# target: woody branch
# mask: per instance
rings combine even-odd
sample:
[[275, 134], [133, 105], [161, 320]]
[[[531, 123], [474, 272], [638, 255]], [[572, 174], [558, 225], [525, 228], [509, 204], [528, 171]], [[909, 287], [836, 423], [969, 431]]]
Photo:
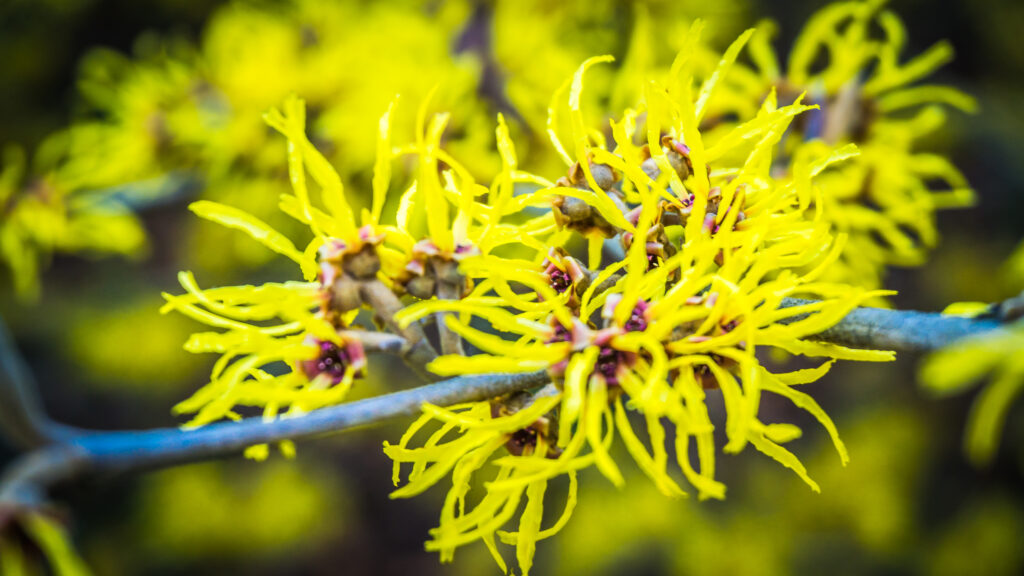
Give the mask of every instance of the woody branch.
[[[253, 445], [311, 438], [417, 414], [425, 403], [443, 406], [482, 400], [541, 386], [550, 380], [544, 371], [516, 374], [493, 374], [459, 377], [375, 397], [317, 410], [298, 418], [283, 418], [271, 421], [251, 417], [238, 422], [219, 423], [192, 430], [168, 428], [139, 431], [97, 431], [74, 429], [51, 422], [41, 409], [30, 372], [5, 330], [0, 326], [0, 431], [18, 446], [30, 450], [13, 463], [0, 480], [0, 506], [32, 506], [45, 502], [47, 490], [54, 485], [77, 477], [107, 473], [128, 473], [240, 454], [246, 448]], [[992, 313], [981, 318], [952, 317], [936, 313], [858, 307], [837, 324], [815, 336], [816, 340], [859, 348], [885, 348], [903, 352], [925, 352], [945, 346], [960, 339], [998, 331], [1003, 325], [996, 305]], [[407, 349], [394, 337], [380, 335], [367, 345], [377, 351], [403, 354]], [[786, 299], [783, 307], [806, 305], [806, 300]]]

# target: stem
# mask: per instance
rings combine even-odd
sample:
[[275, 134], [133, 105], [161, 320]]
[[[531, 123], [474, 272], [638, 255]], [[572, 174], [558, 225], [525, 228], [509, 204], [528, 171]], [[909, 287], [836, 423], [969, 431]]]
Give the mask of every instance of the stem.
[[364, 301], [373, 308], [378, 316], [391, 331], [403, 337], [408, 343], [408, 347], [402, 354], [403, 360], [426, 381], [433, 381], [437, 379], [434, 375], [426, 370], [426, 365], [437, 357], [437, 353], [427, 339], [421, 326], [415, 323], [403, 328], [394, 319], [394, 315], [404, 307], [401, 302], [390, 289], [378, 279], [361, 282], [360, 293]]
[[[442, 353], [446, 355], [465, 355], [461, 337], [447, 326], [445, 319], [451, 312], [438, 312], [436, 321], [441, 345]], [[461, 291], [460, 287], [443, 280], [439, 280], [437, 286], [437, 298], [444, 300], [459, 300]]]
[[[967, 318], [931, 312], [907, 311], [865, 307], [855, 309], [836, 325], [813, 336], [812, 339], [857, 348], [868, 348], [909, 352], [924, 352], [939, 349], [965, 337], [1002, 328], [1003, 324], [997, 320], [985, 318]], [[809, 300], [787, 298], [782, 301], [781, 307], [792, 307], [813, 303]]]
[[181, 170], [177, 170], [152, 178], [130, 182], [101, 189], [90, 190], [88, 194], [100, 204], [113, 209], [127, 209], [137, 214], [159, 208], [194, 197], [204, 186], [203, 180], [198, 174]]
[[38, 397], [36, 383], [22, 356], [16, 347], [2, 318], [0, 318], [0, 434], [10, 440], [15, 446], [23, 448], [32, 448], [69, 437], [72, 433], [70, 429], [52, 422], [46, 416]]
[[[420, 387], [317, 410], [298, 418], [285, 418], [268, 422], [258, 417], [235, 422], [220, 423], [189, 431], [174, 428], [140, 431], [66, 434], [55, 443], [24, 456], [11, 467], [0, 485], [0, 503], [29, 503], [41, 501], [46, 489], [57, 483], [85, 473], [127, 472], [168, 466], [236, 454], [253, 445], [308, 438], [417, 414], [424, 403], [446, 406], [458, 403], [483, 400], [539, 386], [550, 380], [545, 371], [520, 374], [494, 374], [458, 377]], [[817, 335], [815, 339], [842, 345], [908, 351], [926, 351], [945, 346], [964, 337], [1000, 329], [1004, 325], [995, 320], [962, 318], [933, 313], [867, 308], [857, 308], [835, 326]], [[20, 401], [16, 406], [40, 419], [38, 407], [28, 387], [20, 387], [11, 374], [25, 376], [24, 366], [11, 347], [7, 347], [3, 356], [3, 383], [8, 396]], [[791, 307], [811, 303], [807, 300], [785, 299], [782, 306]], [[32, 423], [33, 419], [24, 414], [18, 421]], [[5, 402], [1, 407], [15, 406]]]
[[368, 352], [372, 351], [400, 355], [406, 350], [407, 341], [400, 336], [385, 332], [372, 332], [361, 330], [342, 330], [337, 333], [343, 338], [347, 338], [359, 341], [364, 349]]
[[305, 439], [398, 418], [418, 415], [424, 404], [447, 406], [459, 403], [484, 400], [520, 390], [540, 386], [550, 380], [545, 370], [519, 374], [494, 374], [458, 377], [419, 387], [317, 410], [300, 417], [265, 421], [259, 416], [236, 422], [219, 423], [192, 430], [169, 428], [140, 431], [123, 431], [88, 434], [28, 454], [12, 466], [0, 485], [0, 502], [38, 500], [38, 494], [46, 488], [83, 473], [119, 473], [164, 467], [240, 453], [249, 446], [291, 440]]
[[821, 138], [825, 142], [832, 145], [844, 139], [849, 138], [856, 142], [857, 125], [865, 121], [860, 110], [861, 102], [861, 84], [859, 78], [855, 77], [845, 84], [831, 101], [823, 104], [824, 110], [817, 112], [824, 115]]

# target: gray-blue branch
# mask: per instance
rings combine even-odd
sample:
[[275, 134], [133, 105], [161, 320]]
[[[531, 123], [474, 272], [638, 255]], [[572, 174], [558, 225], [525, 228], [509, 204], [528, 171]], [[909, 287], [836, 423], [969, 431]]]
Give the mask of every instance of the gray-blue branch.
[[[93, 432], [57, 428], [61, 433], [47, 433], [48, 422], [37, 407], [29, 375], [11, 342], [0, 332], [0, 398], [6, 403], [0, 417], [13, 420], [4, 427], [53, 442], [15, 461], [0, 483], [0, 504], [43, 502], [46, 490], [54, 484], [82, 474], [116, 473], [156, 468], [236, 454], [253, 445], [309, 438], [418, 414], [424, 402], [442, 406], [487, 399], [544, 384], [549, 379], [544, 371], [524, 374], [495, 374], [459, 377], [398, 392], [317, 410], [301, 417], [265, 421], [261, 418], [215, 424], [191, 431], [174, 428], [143, 431]], [[819, 340], [852, 347], [922, 352], [937, 349], [967, 336], [999, 329], [1003, 325], [995, 319], [973, 319], [930, 313], [858, 307], [835, 326], [815, 336]], [[811, 303], [805, 300], [787, 299], [782, 306], [791, 307]], [[27, 413], [20, 416], [11, 398]]]
[[[893, 350], [899, 352], [927, 352], [944, 347], [964, 337], [1001, 328], [1002, 324], [999, 320], [991, 318], [971, 318], [944, 315], [939, 313], [861, 307], [853, 310], [841, 321], [832, 327], [816, 335], [813, 339], [850, 347], [865, 349]], [[792, 307], [813, 303], [809, 300], [788, 298], [783, 300], [782, 307]]]
[[170, 428], [141, 431], [125, 431], [94, 433], [84, 432], [78, 436], [31, 453], [11, 467], [0, 483], [0, 501], [39, 502], [44, 498], [43, 490], [52, 484], [81, 473], [114, 473], [157, 468], [237, 454], [252, 445], [309, 438], [418, 414], [425, 403], [448, 406], [458, 403], [483, 400], [542, 385], [549, 381], [546, 371], [518, 374], [494, 374], [458, 377], [427, 385], [317, 410], [300, 417], [265, 421], [261, 418], [250, 418], [237, 422], [218, 423], [192, 430]]
[[36, 384], [32, 374], [24, 359], [17, 349], [3, 319], [0, 317], [0, 439], [5, 438], [16, 447], [25, 449], [40, 446], [67, 438], [70, 434], [69, 429], [48, 419], [39, 399]]

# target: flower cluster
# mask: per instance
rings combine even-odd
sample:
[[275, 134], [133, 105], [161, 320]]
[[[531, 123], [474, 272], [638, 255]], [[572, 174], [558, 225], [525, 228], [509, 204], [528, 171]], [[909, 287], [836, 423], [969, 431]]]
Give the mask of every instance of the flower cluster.
[[[695, 15], [720, 16], [733, 27], [741, 10], [731, 3], [713, 8], [608, 2], [573, 4], [542, 10], [531, 2], [497, 2], [491, 11], [458, 1], [433, 12], [418, 4], [412, 7], [325, 6], [317, 2], [296, 0], [274, 9], [233, 4], [217, 12], [199, 45], [149, 36], [139, 40], [134, 58], [99, 49], [84, 59], [80, 84], [88, 117], [55, 136], [39, 153], [57, 165], [24, 184], [5, 188], [4, 257], [22, 294], [35, 292], [38, 263], [54, 250], [140, 254], [145, 234], [111, 189], [144, 183], [149, 195], [165, 195], [181, 188], [181, 175], [190, 171], [202, 176], [204, 198], [237, 206], [287, 233], [299, 233], [300, 226], [277, 213], [273, 190], [285, 168], [258, 120], [259, 114], [295, 91], [309, 102], [311, 139], [349, 185], [365, 182], [374, 162], [374, 152], [360, 145], [380, 105], [396, 93], [421, 102], [435, 85], [434, 106], [453, 111], [445, 145], [477, 179], [489, 179], [501, 169], [501, 157], [492, 151], [486, 101], [473, 96], [479, 91], [498, 108], [513, 110], [511, 132], [544, 133], [546, 98], [580, 58], [609, 46], [624, 55], [625, 67], [597, 78], [608, 106], [591, 108], [589, 123], [617, 115], [643, 94], [645, 77], [671, 75], [666, 58], [687, 41], [686, 23]], [[710, 143], [756, 112], [771, 92], [785, 105], [806, 92], [805, 102], [821, 108], [803, 115], [780, 146], [788, 160], [778, 169], [818, 160], [842, 143], [857, 143], [862, 154], [823, 173], [816, 181], [830, 201], [822, 204], [825, 219], [848, 236], [845, 248], [823, 277], [872, 289], [880, 288], [886, 266], [921, 264], [936, 241], [935, 210], [971, 204], [974, 195], [957, 169], [942, 155], [919, 150], [918, 142], [944, 125], [944, 107], [974, 110], [974, 99], [948, 86], [913, 85], [952, 56], [946, 42], [903, 64], [898, 60], [906, 35], [897, 17], [875, 0], [836, 3], [816, 13], [798, 39], [784, 71], [769, 45], [773, 26], [767, 22], [750, 38], [749, 59], [716, 79], [721, 93], [699, 119]], [[214, 227], [196, 226], [190, 244], [218, 243], [232, 249], [200, 252], [199, 268], [219, 270], [266, 262], [267, 254]], [[689, 44], [696, 76], [709, 79], [721, 55], [701, 42]], [[551, 168], [559, 158], [531, 140], [529, 166]], [[618, 28], [594, 35], [592, 23], [627, 14]], [[485, 17], [493, 19], [493, 46], [476, 44]], [[357, 66], [329, 66], [357, 49], [367, 57]], [[237, 50], [241, 37], [262, 37], [261, 50]], [[393, 118], [399, 134], [412, 133], [411, 114]], [[17, 181], [18, 160], [10, 160], [6, 182]], [[362, 82], [370, 74], [380, 81]]]
[[[291, 234], [302, 229], [277, 210], [277, 189], [287, 168], [260, 116], [291, 93], [302, 94], [309, 104], [311, 137], [347, 184], [370, 175], [376, 154], [362, 143], [390, 98], [399, 93], [408, 101], [421, 102], [430, 95], [437, 108], [459, 111], [446, 140], [482, 174], [492, 175], [498, 167], [485, 103], [474, 96], [482, 74], [481, 58], [470, 52], [452, 53], [451, 48], [473, 11], [469, 2], [450, 2], [434, 9], [425, 1], [388, 5], [293, 0], [273, 6], [234, 1], [214, 12], [199, 46], [173, 36], [142, 35], [131, 56], [100, 47], [87, 54], [80, 65], [80, 118], [53, 136], [36, 152], [38, 168], [23, 179], [24, 160], [10, 153], [4, 157], [0, 193], [3, 260], [22, 294], [35, 292], [39, 265], [53, 252], [109, 252], [138, 255], [145, 246], [145, 233], [121, 199], [127, 194], [130, 207], [177, 196], [200, 186], [203, 199], [234, 205]], [[185, 246], [222, 245], [229, 250], [197, 251], [201, 269], [226, 271], [267, 263], [268, 254], [216, 227], [196, 225], [189, 231]], [[396, 132], [412, 134], [413, 114], [394, 117]]]
[[[394, 493], [397, 498], [419, 494], [451, 471], [453, 484], [428, 547], [449, 560], [458, 546], [482, 539], [504, 568], [495, 539], [515, 545], [520, 570], [529, 572], [536, 542], [557, 532], [573, 512], [578, 470], [593, 466], [616, 485], [624, 481], [612, 454], [616, 434], [636, 463], [666, 496], [686, 493], [670, 472], [665, 423], [671, 423], [679, 470], [702, 497], [724, 498], [725, 487], [715, 479], [715, 430], [704, 398], [708, 390], [720, 389], [726, 406], [726, 452], [740, 452], [748, 443], [787, 466], [817, 490], [800, 461], [780, 444], [801, 435], [792, 424], [762, 422], [757, 415], [762, 392], [778, 394], [814, 415], [829, 432], [844, 463], [848, 457], [832, 422], [812, 397], [794, 387], [818, 380], [832, 365], [777, 375], [761, 366], [755, 355], [759, 345], [812, 356], [866, 360], [891, 360], [890, 353], [847, 349], [805, 340], [841, 319], [852, 307], [877, 293], [816, 280], [841, 252], [845, 235], [833, 240], [828, 223], [810, 206], [823, 201], [811, 178], [852, 152], [843, 149], [816, 163], [802, 163], [795, 178], [777, 182], [771, 174], [773, 152], [792, 120], [809, 108], [798, 103], [779, 108], [771, 98], [755, 116], [712, 145], [706, 145], [697, 127], [716, 88], [714, 80], [729, 68], [747, 33], [720, 63], [718, 73], [694, 92], [688, 53], [684, 49], [674, 67], [677, 80], [673, 85], [647, 84], [642, 104], [610, 124], [614, 147], [585, 125], [580, 104], [585, 71], [608, 57], [588, 60], [575, 72], [566, 101], [551, 104], [552, 117], [567, 107], [573, 129], [569, 140], [552, 130], [552, 144], [569, 165], [568, 175], [535, 194], [551, 197], [558, 227], [590, 239], [588, 266], [569, 256], [558, 246], [536, 256], [535, 270], [555, 295], [533, 288], [531, 298], [516, 290], [526, 272], [498, 275], [460, 300], [431, 300], [409, 305], [396, 316], [403, 327], [440, 312], [449, 312], [443, 323], [479, 351], [476, 355], [442, 355], [428, 366], [440, 376], [545, 369], [553, 383], [539, 390], [446, 409], [430, 406], [398, 444], [384, 447], [395, 463], [396, 483], [403, 463], [412, 464], [407, 484]], [[548, 481], [568, 475], [571, 495], [559, 522], [542, 531], [541, 514]], [[474, 507], [466, 503], [473, 475], [483, 474], [489, 460], [499, 468]], [[609, 236], [621, 242], [622, 258], [605, 264], [601, 249]], [[813, 297], [814, 304], [784, 308], [784, 297]], [[412, 443], [432, 419], [440, 424], [417, 448]], [[519, 514], [519, 530], [508, 534], [499, 528]], [[637, 418], [646, 430], [649, 448], [635, 431]], [[547, 242], [569, 239], [558, 233]]]
[[[436, 355], [420, 327], [397, 327], [393, 315], [403, 306], [398, 297], [459, 299], [469, 293], [477, 280], [488, 278], [486, 263], [493, 252], [512, 244], [519, 246], [540, 245], [533, 237], [551, 232], [555, 218], [549, 213], [524, 219], [514, 226], [501, 221], [537, 201], [513, 196], [514, 183], [523, 177], [515, 172], [516, 154], [500, 117], [496, 136], [503, 145], [504, 170], [492, 189], [478, 185], [467, 170], [439, 146], [448, 115], [436, 115], [427, 123], [427, 103], [419, 110], [416, 141], [402, 146], [391, 143], [392, 106], [380, 120], [372, 204], [357, 216], [346, 195], [338, 173], [305, 135], [305, 102], [291, 96], [282, 109], [267, 113], [266, 122], [287, 138], [292, 193], [280, 197], [281, 211], [308, 227], [314, 237], [302, 248], [255, 216], [233, 207], [208, 201], [193, 202], [191, 209], [199, 216], [244, 233], [272, 251], [293, 260], [305, 281], [201, 289], [190, 271], [178, 274], [185, 295], [166, 294], [164, 312], [175, 310], [222, 331], [193, 334], [184, 347], [194, 353], [220, 353], [209, 383], [175, 408], [177, 413], [196, 414], [188, 424], [195, 427], [226, 417], [237, 418], [236, 406], [259, 407], [266, 418], [298, 414], [343, 401], [355, 379], [365, 374], [367, 348], [394, 351], [422, 365]], [[417, 156], [417, 177], [401, 196], [394, 223], [382, 222], [393, 160], [406, 156]], [[372, 332], [354, 322], [364, 304], [376, 312], [379, 323], [394, 329], [395, 336]], [[481, 262], [479, 271], [464, 271], [459, 264], [470, 258]], [[482, 192], [490, 196], [487, 203], [476, 200]], [[441, 344], [458, 346], [449, 338]]]
[[[513, 547], [517, 572], [527, 575], [539, 543], [567, 527], [594, 478], [622, 487], [634, 465], [665, 498], [725, 499], [719, 456], [752, 448], [787, 468], [815, 492], [820, 488], [790, 445], [804, 430], [763, 407], [768, 395], [784, 399], [821, 425], [844, 466], [850, 458], [833, 420], [807, 389], [826, 375], [837, 360], [888, 362], [895, 354], [824, 343], [817, 338], [862, 303], [885, 304], [885, 269], [920, 264], [937, 241], [935, 211], [973, 203], [973, 190], [947, 158], [922, 148], [922, 140], [944, 126], [947, 108], [973, 112], [975, 100], [951, 87], [918, 83], [953, 56], [946, 42], [904, 62], [905, 29], [883, 0], [841, 1], [815, 13], [781, 66], [771, 45], [773, 23], [744, 31], [722, 51], [693, 11], [740, 11], [740, 3], [564, 2], [556, 6], [534, 0], [327, 4], [312, 0], [269, 5], [233, 3], [217, 12], [199, 45], [146, 36], [132, 58], [97, 49], [81, 65], [85, 119], [47, 140], [30, 164], [19, 150], [5, 153], [0, 171], [0, 255], [22, 296], [36, 291], [39, 261], [58, 251], [140, 254], [146, 234], [130, 210], [179, 187], [176, 179], [204, 181], [203, 198], [189, 204], [194, 215], [220, 226], [197, 226], [186, 243], [224, 248], [201, 251], [162, 307], [210, 327], [185, 342], [187, 352], [216, 354], [208, 382], [173, 408], [189, 429], [253, 414], [271, 422], [343, 403], [372, 372], [372, 353], [396, 355], [423, 379], [523, 372], [543, 384], [502, 395], [450, 405], [428, 405], [397, 441], [384, 443], [397, 499], [448, 489], [426, 546], [447, 563], [462, 546], [482, 541], [502, 570], [510, 573], [503, 546]], [[959, 343], [927, 359], [921, 378], [932, 391], [953, 393], [992, 373], [970, 417], [967, 449], [977, 463], [992, 459], [1009, 405], [1024, 385], [1024, 330], [1017, 326]], [[22, 572], [23, 544], [31, 539], [59, 573], [83, 571], [51, 517], [0, 509], [0, 571]], [[219, 286], [211, 277], [240, 263], [261, 265], [276, 254], [295, 264], [291, 277], [250, 285]], [[270, 447], [250, 446], [246, 456], [265, 460]], [[770, 365], [801, 355], [800, 369]], [[296, 448], [287, 440], [276, 447], [288, 458]], [[714, 32], [740, 32], [732, 19]]]
[[[687, 495], [686, 481], [700, 498], [725, 498], [725, 486], [715, 477], [719, 442], [727, 454], [750, 446], [790, 469], [815, 490], [819, 489], [798, 457], [783, 445], [803, 434], [793, 423], [772, 421], [760, 411], [764, 394], [778, 395], [813, 416], [827, 431], [843, 464], [849, 458], [833, 421], [803, 386], [824, 377], [836, 360], [888, 361], [894, 354], [817, 342], [814, 338], [863, 302], [887, 296], [871, 279], [853, 281], [845, 262], [866, 238], [884, 237], [894, 246], [908, 223], [931, 221], [934, 194], [925, 188], [927, 157], [902, 147], [914, 173], [894, 176], [893, 206], [844, 194], [839, 188], [883, 170], [876, 165], [894, 141], [881, 135], [903, 120], [876, 119], [868, 138], [853, 136], [849, 125], [827, 138], [813, 123], [834, 118], [852, 78], [858, 94], [915, 103], [913, 89], [893, 91], [921, 74], [925, 64], [895, 66], [899, 30], [885, 11], [886, 41], [868, 40], [864, 30], [877, 5], [844, 2], [815, 17], [796, 54], [841, 37], [854, 48], [834, 51], [831, 67], [812, 79], [800, 63], [783, 82], [777, 74], [755, 74], [737, 61], [746, 47], [760, 70], [773, 70], [763, 31], [747, 30], [708, 66], [699, 21], [683, 34], [683, 45], [667, 71], [622, 75], [634, 83], [628, 105], [596, 124], [587, 103], [609, 100], [608, 94], [583, 88], [592, 69], [613, 57], [590, 58], [557, 90], [548, 106], [546, 129], [564, 175], [551, 178], [521, 168], [512, 132], [500, 113], [495, 131], [498, 165], [490, 186], [452, 148], [449, 113], [431, 114], [429, 96], [419, 106], [411, 139], [394, 141], [395, 100], [379, 120], [368, 205], [357, 204], [318, 140], [307, 135], [307, 105], [294, 96], [264, 117], [287, 140], [291, 193], [280, 196], [279, 208], [313, 236], [303, 247], [247, 211], [206, 200], [191, 204], [195, 214], [241, 232], [296, 263], [304, 281], [201, 289], [190, 272], [178, 276], [185, 295], [165, 295], [167, 306], [220, 330], [195, 334], [186, 349], [220, 354], [208, 384], [176, 408], [198, 426], [256, 407], [266, 418], [291, 417], [344, 400], [374, 350], [396, 354], [427, 377], [542, 371], [550, 384], [495, 398], [445, 407], [428, 405], [399, 441], [383, 448], [394, 464], [395, 497], [411, 497], [451, 478], [438, 525], [426, 545], [448, 561], [459, 546], [482, 540], [503, 570], [508, 569], [498, 543], [514, 545], [519, 571], [530, 572], [537, 542], [555, 534], [570, 521], [586, 468], [594, 468], [616, 486], [624, 483], [619, 445], [664, 495]], [[768, 370], [758, 353], [772, 351], [825, 359], [813, 367], [787, 372]], [[552, 525], [543, 527], [545, 500], [552, 482], [569, 484], [564, 510]], [[391, 202], [393, 164], [401, 162], [412, 175]], [[720, 393], [726, 417], [720, 434], [707, 398]], [[871, 215], [850, 226], [843, 218], [870, 204]], [[859, 71], [877, 60], [874, 76], [861, 87]], [[927, 244], [930, 223], [909, 235]], [[897, 220], [897, 210], [915, 212], [911, 220]], [[255, 446], [250, 455], [262, 458], [267, 448]]]
[[[828, 201], [823, 204], [824, 217], [849, 238], [842, 254], [824, 277], [873, 289], [881, 287], [886, 267], [921, 265], [937, 241], [935, 210], [971, 206], [975, 197], [962, 174], [942, 155], [920, 149], [920, 142], [944, 126], [947, 107], [971, 113], [977, 108], [973, 98], [948, 85], [915, 84], [952, 58], [952, 46], [942, 41], [907, 62], [899, 61], [907, 34], [898, 16], [882, 7], [884, 0], [836, 2], [815, 13], [795, 42], [783, 71], [769, 43], [775, 27], [762, 25], [751, 39], [750, 56], [753, 66], [737, 66], [723, 83], [730, 94], [713, 105], [704, 128], [713, 129], [730, 125], [729, 118], [751, 115], [764, 95], [773, 90], [783, 102], [804, 94], [807, 103], [819, 106], [794, 126], [785, 143], [784, 153], [793, 157], [792, 167], [803, 158], [816, 158], [843, 144], [855, 143], [861, 154], [821, 175], [817, 182]], [[703, 57], [705, 70], [711, 67], [718, 55], [708, 49]]]

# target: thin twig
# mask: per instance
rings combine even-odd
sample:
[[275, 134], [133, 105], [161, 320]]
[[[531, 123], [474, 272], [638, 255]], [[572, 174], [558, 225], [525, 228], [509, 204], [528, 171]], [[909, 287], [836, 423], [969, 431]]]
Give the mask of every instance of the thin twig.
[[71, 429], [54, 423], [47, 418], [38, 397], [36, 384], [32, 374], [14, 343], [3, 319], [0, 317], [0, 436], [7, 437], [16, 447], [29, 448], [39, 446], [68, 437], [72, 434]]
[[364, 302], [374, 309], [379, 319], [393, 332], [404, 338], [408, 343], [408, 347], [402, 355], [403, 360], [426, 381], [433, 381], [437, 378], [425, 368], [428, 363], [437, 357], [437, 353], [429, 342], [421, 326], [415, 323], [405, 327], [400, 326], [394, 319], [395, 314], [404, 307], [396, 295], [385, 285], [377, 279], [361, 282], [360, 287], [360, 293]]
[[408, 344], [406, 340], [400, 336], [386, 332], [373, 332], [362, 330], [341, 330], [337, 333], [344, 339], [358, 340], [366, 352], [383, 352], [383, 353], [400, 355], [404, 353]]
[[[436, 322], [440, 340], [442, 353], [446, 355], [465, 355], [462, 342], [462, 338], [455, 332], [449, 328], [445, 319], [451, 312], [438, 312]], [[460, 287], [444, 280], [439, 280], [437, 286], [437, 298], [444, 300], [459, 300], [461, 297], [461, 291]]]
[[254, 445], [309, 438], [418, 414], [424, 404], [447, 406], [463, 402], [478, 401], [545, 384], [550, 379], [545, 371], [518, 374], [494, 374], [458, 377], [419, 387], [317, 410], [300, 417], [265, 421], [260, 416], [236, 422], [219, 423], [192, 430], [169, 428], [140, 431], [106, 432], [86, 435], [36, 451], [15, 462], [0, 484], [0, 502], [38, 500], [40, 491], [79, 474], [119, 473], [158, 468], [241, 453], [246, 448]]
[[[853, 309], [841, 322], [812, 337], [812, 339], [857, 348], [866, 348], [904, 352], [925, 352], [942, 348], [964, 337], [999, 329], [1004, 325], [997, 320], [986, 318], [968, 318], [931, 312], [905, 311], [866, 307]], [[791, 307], [812, 304], [810, 300], [788, 298], [783, 300], [781, 307]]]
[[[173, 428], [142, 431], [92, 433], [58, 439], [56, 443], [24, 456], [11, 467], [0, 486], [0, 503], [40, 501], [49, 486], [82, 474], [135, 471], [209, 459], [237, 453], [253, 445], [308, 438], [418, 414], [424, 402], [442, 406], [487, 399], [539, 386], [549, 380], [545, 371], [522, 374], [495, 374], [459, 377], [420, 387], [318, 410], [300, 417], [265, 421], [261, 418], [251, 418], [236, 422], [220, 423], [189, 431]], [[929, 313], [871, 308], [858, 308], [833, 327], [817, 335], [814, 339], [848, 346], [909, 351], [933, 350], [965, 337], [999, 329], [1004, 325], [993, 319], [972, 319]], [[808, 300], [786, 299], [782, 306], [789, 307], [810, 304]]]
[[126, 183], [105, 188], [83, 191], [81, 195], [87, 198], [98, 206], [110, 209], [126, 209], [136, 214], [140, 214], [194, 197], [202, 188], [204, 184], [203, 179], [195, 173], [180, 170], [171, 172], [152, 178]]

